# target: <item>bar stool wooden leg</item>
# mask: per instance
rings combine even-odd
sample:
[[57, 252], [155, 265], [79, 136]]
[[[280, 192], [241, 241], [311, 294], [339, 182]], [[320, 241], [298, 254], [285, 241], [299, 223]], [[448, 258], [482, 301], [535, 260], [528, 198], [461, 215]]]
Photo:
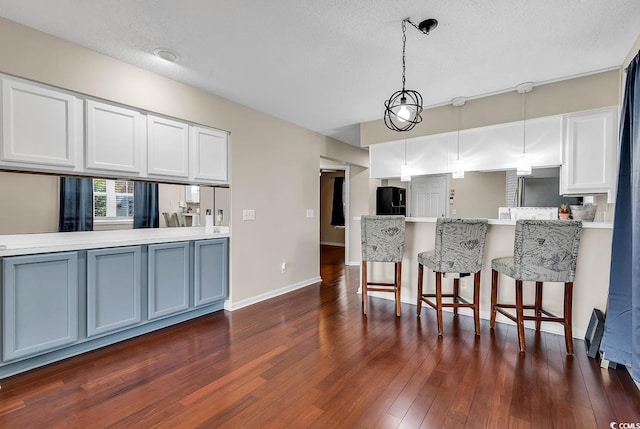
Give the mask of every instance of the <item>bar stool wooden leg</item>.
[[[460, 302], [458, 301], [459, 291], [459, 283], [460, 279], [458, 278], [454, 278], [453, 293], [453, 302], [454, 304]], [[454, 316], [458, 316], [458, 307], [454, 305], [453, 310]]]
[[443, 337], [443, 325], [442, 302], [442, 273], [436, 271], [436, 299], [437, 321], [438, 335]]
[[367, 315], [368, 300], [367, 287], [367, 281], [368, 283], [367, 274], [367, 262], [362, 260], [361, 268], [362, 274], [361, 289], [362, 297], [362, 301], [363, 315]]
[[[543, 282], [536, 282], [535, 308], [535, 314], [538, 318], [542, 317], [541, 309], [542, 307], [542, 290]], [[540, 331], [541, 321], [542, 320], [538, 319], [535, 321], [536, 331]]]
[[524, 322], [523, 293], [523, 280], [515, 280], [516, 292], [516, 314], [519, 344], [520, 344], [520, 352], [525, 352], [525, 345]]
[[498, 279], [498, 273], [496, 270], [492, 270], [491, 294], [491, 308], [490, 325], [491, 329], [495, 327], [496, 319], [496, 311], [495, 306], [497, 305]]
[[574, 352], [573, 348], [572, 329], [572, 296], [573, 282], [565, 283], [564, 312], [565, 341], [567, 353], [572, 355]]
[[395, 291], [396, 309], [396, 313], [397, 317], [401, 317], [401, 288], [402, 266], [402, 262], [397, 262], [395, 265]]
[[421, 316], [422, 303], [423, 283], [423, 274], [424, 268], [422, 264], [418, 263], [418, 270], [417, 293], [417, 317]]
[[474, 308], [474, 318], [475, 334], [480, 336], [480, 314], [479, 310], [480, 292], [480, 284], [481, 272], [479, 271], [474, 274], [474, 294], [473, 298]]

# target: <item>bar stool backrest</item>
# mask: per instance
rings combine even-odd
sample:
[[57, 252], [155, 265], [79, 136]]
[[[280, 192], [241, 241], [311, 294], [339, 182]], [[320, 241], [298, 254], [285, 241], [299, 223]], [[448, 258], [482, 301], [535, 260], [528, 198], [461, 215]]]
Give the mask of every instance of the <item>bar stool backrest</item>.
[[574, 282], [576, 264], [582, 227], [582, 221], [562, 220], [516, 220], [514, 248], [514, 264], [516, 279], [527, 281], [554, 282]]
[[372, 262], [401, 262], [403, 256], [405, 228], [405, 216], [387, 215], [381, 216], [369, 215], [361, 216], [361, 228], [362, 260]]
[[488, 223], [487, 219], [478, 219], [470, 218], [464, 219], [438, 218], [436, 222], [434, 258], [437, 272], [448, 273], [475, 273], [481, 270]]

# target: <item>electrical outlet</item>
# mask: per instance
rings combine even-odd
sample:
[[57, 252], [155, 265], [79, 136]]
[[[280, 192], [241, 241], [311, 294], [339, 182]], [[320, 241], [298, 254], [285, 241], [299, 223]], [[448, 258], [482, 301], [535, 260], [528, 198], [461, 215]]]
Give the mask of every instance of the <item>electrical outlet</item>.
[[281, 273], [285, 273], [287, 269], [287, 263], [285, 262], [284, 261], [281, 265]]
[[243, 221], [251, 221], [255, 220], [255, 211], [256, 210], [252, 209], [245, 210], [247, 209], [243, 210]]

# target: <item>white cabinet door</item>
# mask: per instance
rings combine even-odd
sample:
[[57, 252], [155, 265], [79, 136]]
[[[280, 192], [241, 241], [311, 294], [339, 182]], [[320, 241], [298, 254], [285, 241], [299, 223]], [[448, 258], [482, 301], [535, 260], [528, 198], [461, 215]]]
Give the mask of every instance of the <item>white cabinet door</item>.
[[187, 179], [189, 175], [189, 139], [188, 124], [151, 115], [147, 115], [147, 173], [149, 177], [160, 176], [158, 177], [181, 178]]
[[80, 136], [76, 127], [82, 114], [81, 101], [72, 95], [33, 85], [2, 78], [2, 140], [0, 156], [0, 164], [19, 168], [32, 166], [34, 170], [53, 171], [72, 171], [76, 167]]
[[563, 158], [561, 178], [561, 194], [612, 193], [614, 187], [617, 158], [617, 108], [609, 108], [600, 110], [566, 115], [564, 121], [564, 137]]
[[222, 184], [228, 183], [228, 133], [218, 130], [202, 127], [192, 126], [190, 138], [190, 153], [191, 157], [190, 168], [190, 180], [198, 182], [206, 182]]
[[98, 170], [102, 172], [128, 173], [128, 177], [144, 174], [143, 165], [146, 130], [144, 116], [136, 111], [87, 99], [86, 106], [86, 170]]

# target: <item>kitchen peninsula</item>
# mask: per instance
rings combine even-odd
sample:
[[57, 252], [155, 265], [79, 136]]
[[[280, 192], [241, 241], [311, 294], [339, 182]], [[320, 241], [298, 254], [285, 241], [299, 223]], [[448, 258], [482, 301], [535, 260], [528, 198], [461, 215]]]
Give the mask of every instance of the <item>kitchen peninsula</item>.
[[0, 236], [1, 277], [3, 296], [2, 309], [2, 359], [0, 363], [0, 379], [24, 371], [222, 309], [228, 294], [228, 227], [216, 227], [213, 233], [206, 233], [204, 227], [175, 228], [7, 235]]
[[[592, 311], [595, 307], [605, 312], [607, 301], [611, 253], [612, 223], [584, 222], [576, 269], [573, 294], [573, 335], [577, 338], [584, 338]], [[402, 301], [415, 305], [417, 290], [417, 255], [421, 252], [434, 249], [436, 218], [425, 218], [407, 217], [406, 223], [404, 253], [402, 268]], [[480, 313], [482, 319], [490, 319], [491, 268], [491, 259], [513, 255], [513, 249], [515, 230], [515, 221], [490, 219], [488, 228], [482, 267], [480, 294]], [[545, 288], [544, 299], [544, 306], [552, 312], [562, 314], [563, 302], [563, 287], [554, 288], [551, 284]], [[506, 302], [515, 302], [515, 290], [512, 280], [501, 278], [499, 291], [500, 297]], [[393, 275], [393, 267], [380, 264], [373, 264], [376, 275], [386, 277], [390, 280]], [[424, 282], [426, 290], [435, 290], [435, 277], [432, 271], [425, 270]], [[463, 296], [471, 297], [473, 292], [473, 284], [464, 278], [459, 284]], [[533, 302], [535, 289], [530, 282], [525, 282], [524, 293], [525, 302]], [[562, 327], [557, 324], [543, 324], [541, 329], [552, 333], [563, 334]], [[444, 279], [443, 284], [444, 291], [451, 288], [452, 279]], [[499, 315], [498, 322], [512, 323]], [[473, 314], [465, 309], [460, 309], [461, 314]], [[483, 334], [489, 328], [487, 323], [483, 328]], [[525, 327], [532, 327], [529, 322], [525, 322]]]

